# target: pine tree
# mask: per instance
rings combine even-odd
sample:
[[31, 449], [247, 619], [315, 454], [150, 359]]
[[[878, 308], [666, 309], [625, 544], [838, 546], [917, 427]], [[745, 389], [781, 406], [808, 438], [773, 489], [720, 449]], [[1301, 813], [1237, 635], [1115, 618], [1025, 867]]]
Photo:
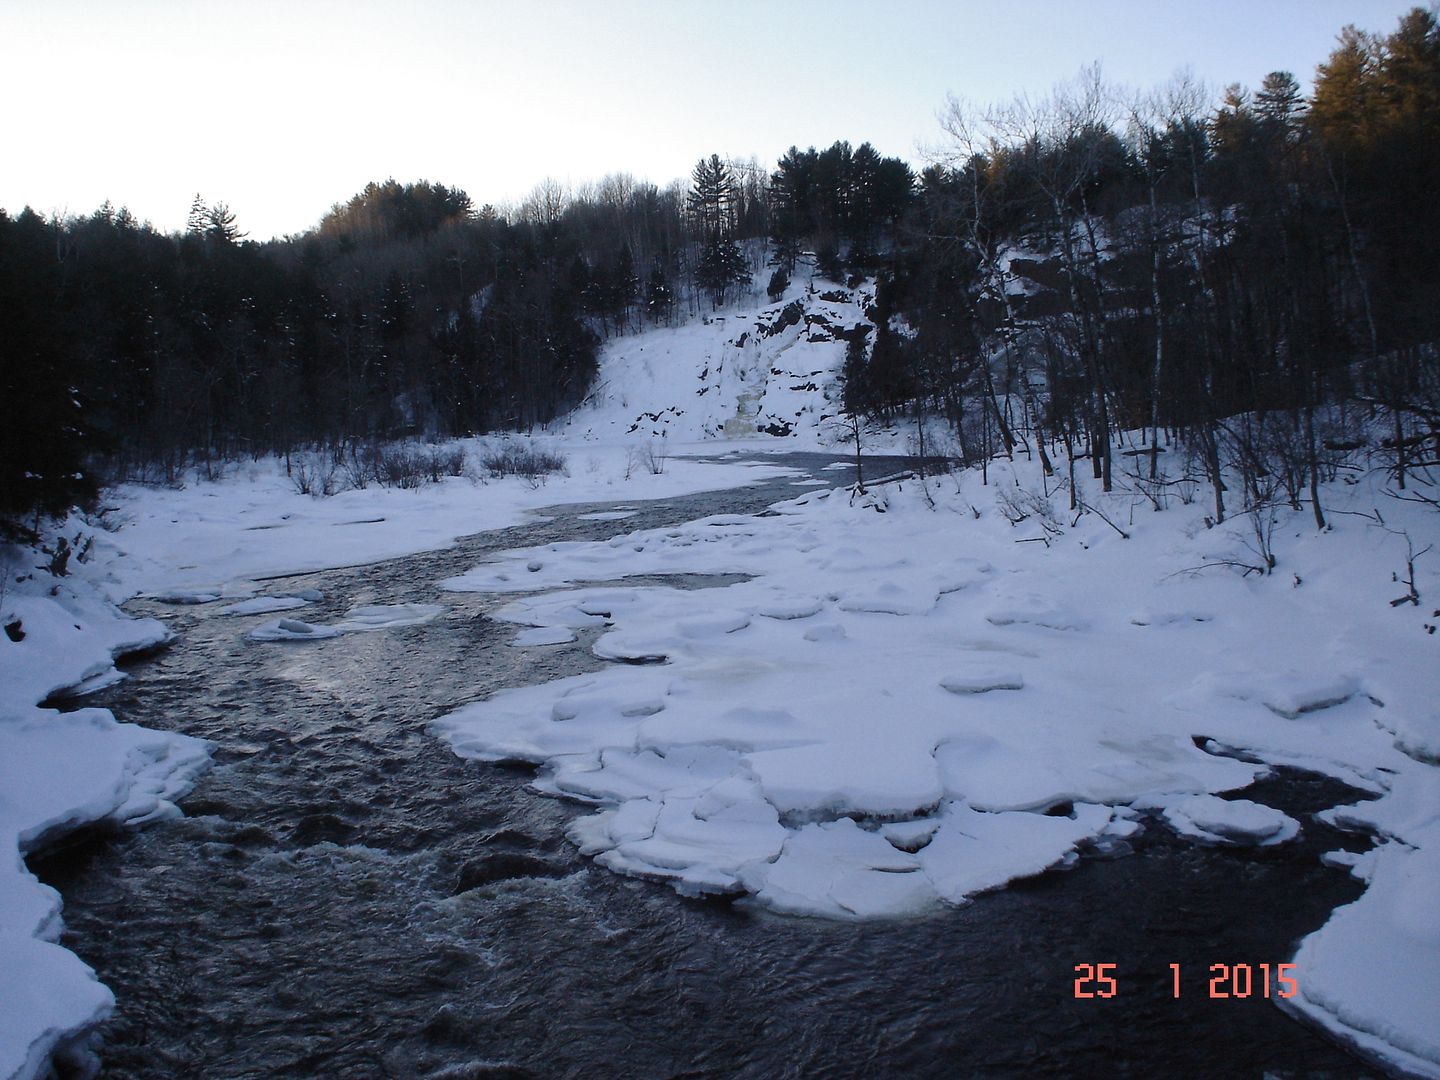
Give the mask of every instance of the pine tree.
[[728, 164], [712, 153], [710, 159], [700, 159], [692, 173], [692, 188], [688, 198], [688, 208], [695, 217], [701, 233], [707, 240], [729, 231], [733, 225], [733, 212], [735, 197], [734, 179]]
[[718, 307], [731, 285], [747, 284], [752, 280], [747, 263], [736, 242], [729, 235], [717, 234], [705, 245], [696, 273], [696, 282], [699, 287], [710, 293], [713, 307]]
[[209, 212], [201, 194], [197, 192], [193, 200], [187, 219], [186, 232], [196, 235], [204, 235], [207, 229]]
[[669, 318], [673, 307], [675, 298], [667, 280], [662, 263], [657, 260], [652, 266], [646, 290], [646, 310], [652, 322], [658, 323]]
[[767, 295], [773, 301], [777, 301], [790, 286], [790, 277], [783, 263], [775, 269], [769, 281], [767, 288]]
[[791, 273], [803, 237], [809, 233], [813, 214], [815, 153], [813, 149], [803, 152], [793, 146], [779, 159], [770, 184], [771, 208], [770, 212], [771, 234], [777, 244], [777, 258]]
[[1374, 137], [1381, 102], [1378, 90], [1378, 77], [1382, 56], [1379, 42], [1371, 35], [1348, 25], [1340, 34], [1340, 44], [1318, 68], [1310, 111], [1310, 122], [1321, 135], [1332, 152], [1342, 155], [1358, 151], [1364, 142]]
[[630, 310], [638, 294], [639, 284], [632, 253], [628, 243], [623, 243], [618, 253], [611, 283], [611, 309], [617, 319], [623, 323], [628, 321]]
[[1434, 13], [1418, 7], [1403, 16], [1397, 30], [1385, 39], [1385, 55], [1380, 74], [1380, 88], [1392, 122], [1420, 127], [1427, 124], [1433, 128], [1440, 115], [1440, 26]]
[[1254, 96], [1254, 108], [1261, 121], [1280, 135], [1288, 138], [1297, 132], [1305, 110], [1305, 105], [1298, 83], [1289, 71], [1274, 71], [1264, 77], [1261, 88]]
[[249, 235], [239, 230], [235, 223], [235, 215], [224, 202], [218, 202], [205, 211], [203, 232], [209, 239], [223, 243], [233, 243]]

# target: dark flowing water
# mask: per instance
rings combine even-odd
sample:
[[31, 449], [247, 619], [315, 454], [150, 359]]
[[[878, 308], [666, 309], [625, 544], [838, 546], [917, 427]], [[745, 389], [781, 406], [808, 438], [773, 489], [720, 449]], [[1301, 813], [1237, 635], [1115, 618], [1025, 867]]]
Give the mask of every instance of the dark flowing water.
[[[223, 618], [207, 608], [133, 607], [165, 619], [181, 638], [172, 649], [133, 665], [129, 681], [89, 700], [130, 721], [214, 740], [214, 767], [182, 803], [187, 817], [132, 833], [85, 836], [30, 863], [64, 894], [65, 940], [117, 994], [118, 1010], [101, 1032], [107, 1077], [1072, 1077], [1356, 1077], [1372, 1072], [1261, 998], [1214, 1000], [1207, 995], [1209, 965], [1287, 961], [1296, 941], [1361, 891], [1345, 873], [1320, 866], [1318, 853], [1354, 842], [1306, 816], [1359, 794], [1333, 781], [1286, 771], [1246, 794], [1303, 819], [1302, 841], [1273, 850], [1223, 850], [1182, 843], [1152, 824], [1127, 858], [1093, 858], [920, 921], [851, 925], [750, 913], [723, 901], [683, 900], [666, 887], [619, 877], [580, 858], [562, 837], [577, 808], [527, 791], [527, 773], [460, 760], [425, 731], [429, 720], [498, 689], [598, 668], [585, 636], [572, 647], [509, 649], [515, 628], [486, 616], [510, 598], [441, 593], [435, 583], [504, 548], [669, 524], [716, 512], [753, 512], [802, 490], [784, 482], [641, 505], [638, 516], [621, 522], [578, 522], [576, 514], [613, 505], [558, 508], [553, 522], [476, 535], [451, 550], [296, 578], [284, 586], [321, 588], [327, 600], [303, 612], [319, 621], [363, 603], [442, 602], [447, 613], [428, 625], [298, 644], [249, 643], [242, 633], [264, 618]], [[1115, 963], [1115, 998], [1076, 1000], [1075, 964]], [[786, 462], [815, 468], [834, 458], [797, 455]], [[1173, 998], [1170, 963], [1181, 964], [1182, 996]]]

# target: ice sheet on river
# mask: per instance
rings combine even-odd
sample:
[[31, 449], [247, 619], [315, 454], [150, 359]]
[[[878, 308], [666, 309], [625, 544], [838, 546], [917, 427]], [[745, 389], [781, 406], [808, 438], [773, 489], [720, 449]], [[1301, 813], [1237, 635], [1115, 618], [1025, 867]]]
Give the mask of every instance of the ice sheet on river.
[[[969, 487], [929, 508], [916, 484], [887, 485], [884, 515], [832, 492], [811, 492], [761, 518], [726, 515], [592, 543], [561, 543], [509, 553], [445, 583], [450, 589], [523, 594], [502, 607], [499, 617], [550, 632], [596, 630], [595, 654], [627, 661], [590, 674], [500, 692], [436, 723], [460, 755], [538, 763], [537, 787], [596, 804], [571, 837], [606, 867], [667, 882], [683, 893], [730, 892], [776, 910], [840, 918], [898, 917], [966, 898], [1074, 858], [1076, 848], [1123, 835], [1134, 803], [1203, 843], [1279, 844], [1302, 826], [1274, 809], [1217, 794], [1244, 790], [1274, 762], [1316, 769], [1387, 798], [1405, 777], [1436, 772], [1412, 748], [1440, 744], [1429, 641], [1395, 622], [1369, 536], [1341, 531], [1297, 537], [1287, 555], [1307, 585], [1175, 573], [1243, 534], [1209, 529], [1179, 513], [1130, 520], [1128, 542], [1091, 514], [1049, 547], [1015, 544], [1015, 530], [992, 510], [993, 495], [968, 478]], [[1387, 900], [1401, 867], [1430, 859], [1440, 844], [1409, 819], [1375, 855], [1377, 889], [1302, 948], [1300, 977], [1309, 1010], [1399, 1046], [1420, 1020], [1399, 1010], [1401, 1033], [1379, 1020], [1387, 1004], [1357, 1010], [1339, 975], [1364, 949], [1349, 927], [1362, 925], [1386, 953], [1410, 917], [1432, 930], [1440, 915]], [[1403, 972], [1371, 954], [1375, 971], [1433, 979], [1440, 970], [1440, 944], [1409, 934]], [[749, 575], [749, 580], [696, 591], [616, 580], [659, 573]], [[1422, 1058], [1437, 1048], [1411, 1038]]]

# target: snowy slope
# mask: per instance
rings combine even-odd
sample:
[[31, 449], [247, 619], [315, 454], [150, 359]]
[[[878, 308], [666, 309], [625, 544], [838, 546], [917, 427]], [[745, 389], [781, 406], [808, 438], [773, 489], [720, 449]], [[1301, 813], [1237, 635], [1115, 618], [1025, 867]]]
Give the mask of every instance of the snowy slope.
[[869, 332], [865, 309], [873, 299], [873, 285], [851, 290], [818, 279], [795, 282], [779, 302], [767, 303], [754, 297], [682, 325], [611, 339], [602, 349], [598, 376], [592, 392], [575, 411], [552, 426], [554, 434], [589, 439], [664, 437], [674, 442], [773, 435], [784, 449], [808, 449], [835, 443], [840, 428], [831, 420], [840, 408], [840, 378], [848, 337]]

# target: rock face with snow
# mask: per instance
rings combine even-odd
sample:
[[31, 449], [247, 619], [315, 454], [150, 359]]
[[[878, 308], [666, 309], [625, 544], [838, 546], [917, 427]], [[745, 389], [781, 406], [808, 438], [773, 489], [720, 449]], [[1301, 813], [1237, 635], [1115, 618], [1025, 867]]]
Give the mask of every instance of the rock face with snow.
[[745, 304], [676, 327], [612, 339], [602, 349], [596, 381], [584, 403], [552, 427], [558, 435], [587, 438], [665, 438], [671, 442], [773, 436], [793, 448], [807, 448], [833, 441], [840, 431], [832, 419], [840, 412], [840, 376], [848, 341], [865, 337], [873, 330], [865, 310], [873, 299], [873, 287], [848, 290], [817, 279], [809, 284], [798, 280], [778, 302], [749, 307]]

